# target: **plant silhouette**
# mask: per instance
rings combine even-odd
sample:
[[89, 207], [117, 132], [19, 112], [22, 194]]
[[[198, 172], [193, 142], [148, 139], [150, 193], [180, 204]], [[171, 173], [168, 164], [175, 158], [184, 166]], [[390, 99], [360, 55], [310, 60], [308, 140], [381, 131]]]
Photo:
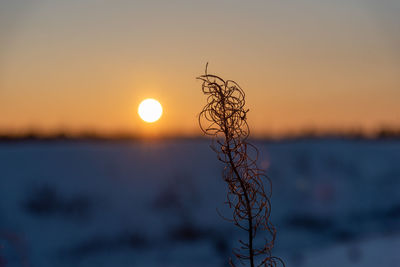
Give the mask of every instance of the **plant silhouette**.
[[[226, 202], [233, 211], [231, 219], [224, 218], [243, 230], [247, 232], [247, 241], [239, 240], [240, 247], [233, 249], [233, 253], [242, 264], [247, 260], [251, 267], [258, 266], [284, 266], [284, 262], [280, 259], [271, 255], [271, 250], [274, 246], [276, 231], [269, 219], [271, 210], [271, 182], [263, 170], [259, 169], [257, 165], [258, 151], [256, 147], [247, 142], [249, 134], [249, 127], [245, 116], [249, 110], [245, 110], [245, 93], [237, 83], [231, 80], [225, 80], [216, 75], [208, 74], [208, 63], [204, 74], [198, 77], [202, 82], [202, 91], [207, 97], [207, 103], [199, 115], [199, 124], [201, 129], [205, 134], [213, 137], [211, 147], [217, 153], [218, 159], [225, 164], [223, 178], [228, 186]], [[268, 235], [262, 240], [262, 244], [258, 246], [256, 236], [260, 237], [262, 231]], [[231, 258], [230, 265], [235, 266]]]

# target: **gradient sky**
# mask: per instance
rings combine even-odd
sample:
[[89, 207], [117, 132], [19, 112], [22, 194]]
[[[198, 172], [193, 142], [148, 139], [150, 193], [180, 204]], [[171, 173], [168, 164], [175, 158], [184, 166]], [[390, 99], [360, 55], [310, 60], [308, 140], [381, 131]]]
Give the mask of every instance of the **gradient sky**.
[[[37, 0], [33, 1], [1, 0], [0, 5], [0, 131], [23, 131], [27, 130], [56, 131], [60, 130], [77, 131], [91, 130], [104, 133], [127, 132], [137, 133], [154, 132], [166, 134], [198, 134], [197, 116], [206, 100], [195, 77], [203, 73], [207, 61], [210, 72], [238, 82], [246, 92], [249, 122], [253, 133], [260, 134], [298, 131], [306, 128], [329, 129], [358, 129], [371, 130], [385, 125], [400, 126], [400, 0], [298, 0], [294, 1], [192, 0], [173, 1], [83, 0]], [[141, 122], [137, 115], [137, 104], [146, 97], [157, 98], [164, 107], [164, 115], [158, 123], [151, 125]]]

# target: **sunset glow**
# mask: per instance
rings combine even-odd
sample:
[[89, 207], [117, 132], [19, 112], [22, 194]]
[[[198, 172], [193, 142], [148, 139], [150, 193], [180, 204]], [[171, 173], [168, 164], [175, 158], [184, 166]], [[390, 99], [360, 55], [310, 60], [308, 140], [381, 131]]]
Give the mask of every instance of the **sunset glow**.
[[3, 25], [0, 44], [0, 132], [13, 133], [32, 132], [95, 132], [100, 134], [127, 133], [136, 134], [142, 131], [143, 121], [136, 115], [138, 102], [150, 96], [157, 96], [168, 110], [152, 130], [162, 135], [200, 135], [196, 118], [203, 101], [196, 77], [204, 73], [205, 63], [209, 62], [209, 71], [237, 82], [246, 92], [246, 105], [250, 110], [248, 117], [252, 134], [259, 136], [300, 132], [309, 129], [354, 131], [374, 131], [383, 126], [399, 126], [400, 100], [400, 57], [399, 48], [400, 41], [399, 1], [368, 1], [356, 0], [350, 3], [331, 0], [317, 1], [298, 1], [289, 4], [284, 1], [185, 1], [181, 2], [155, 1], [87, 1], [29, 1], [3, 0], [0, 5], [0, 25]]
[[142, 120], [146, 122], [151, 123], [155, 122], [160, 119], [161, 116], [163, 111], [161, 105], [158, 101], [154, 99], [149, 98], [144, 100], [140, 103], [140, 104], [138, 108], [138, 113]]

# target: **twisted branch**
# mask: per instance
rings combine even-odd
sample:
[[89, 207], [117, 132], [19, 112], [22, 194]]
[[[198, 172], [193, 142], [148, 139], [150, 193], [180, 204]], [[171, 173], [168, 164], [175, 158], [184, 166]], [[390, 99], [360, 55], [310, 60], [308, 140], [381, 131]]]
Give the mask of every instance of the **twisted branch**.
[[[270, 254], [275, 242], [276, 230], [269, 220], [271, 211], [271, 182], [263, 170], [257, 167], [258, 149], [246, 141], [249, 135], [249, 127], [246, 120], [245, 99], [245, 93], [236, 82], [229, 80], [224, 80], [216, 75], [208, 74], [208, 63], [204, 74], [198, 77], [202, 82], [202, 91], [207, 97], [207, 103], [199, 116], [199, 124], [201, 129], [205, 134], [213, 137], [212, 149], [216, 152], [219, 160], [225, 163], [223, 178], [228, 183], [228, 190], [226, 203], [233, 209], [232, 219], [228, 219], [237, 226], [248, 233], [248, 241], [239, 240], [240, 246], [232, 251], [240, 262], [249, 261], [251, 267], [255, 267], [255, 262], [259, 261], [257, 266], [273, 266], [284, 265], [282, 260]], [[255, 246], [256, 234], [265, 230], [270, 236], [264, 240], [262, 247]], [[268, 186], [267, 191], [264, 187], [265, 180]], [[231, 266], [235, 266], [231, 259], [230, 261]]]

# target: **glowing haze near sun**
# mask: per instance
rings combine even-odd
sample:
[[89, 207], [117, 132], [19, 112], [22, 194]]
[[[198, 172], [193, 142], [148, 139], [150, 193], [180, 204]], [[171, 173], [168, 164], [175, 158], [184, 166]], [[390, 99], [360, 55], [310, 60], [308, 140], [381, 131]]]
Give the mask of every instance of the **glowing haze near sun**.
[[137, 134], [145, 123], [136, 113], [140, 101], [148, 97], [159, 98], [164, 109], [161, 119], [146, 129], [164, 136], [197, 136], [201, 134], [196, 117], [205, 103], [197, 76], [204, 74], [206, 62], [209, 62], [209, 73], [238, 82], [245, 92], [251, 136], [289, 135], [312, 130], [341, 132], [374, 131], [384, 125], [397, 127], [400, 123], [400, 30], [400, 0], [364, 0], [342, 1], [333, 0], [263, 1], [258, 0], [240, 1], [96, 1], [91, 0], [69, 1], [36, 0], [32, 1], [0, 0], [0, 134], [16, 134], [36, 132], [48, 134], [65, 132], [75, 134], [93, 132], [102, 135]]
[[151, 123], [155, 122], [160, 119], [161, 116], [163, 111], [161, 104], [156, 100], [154, 99], [149, 98], [144, 100], [139, 104], [138, 111], [138, 113], [141, 119], [146, 122]]

